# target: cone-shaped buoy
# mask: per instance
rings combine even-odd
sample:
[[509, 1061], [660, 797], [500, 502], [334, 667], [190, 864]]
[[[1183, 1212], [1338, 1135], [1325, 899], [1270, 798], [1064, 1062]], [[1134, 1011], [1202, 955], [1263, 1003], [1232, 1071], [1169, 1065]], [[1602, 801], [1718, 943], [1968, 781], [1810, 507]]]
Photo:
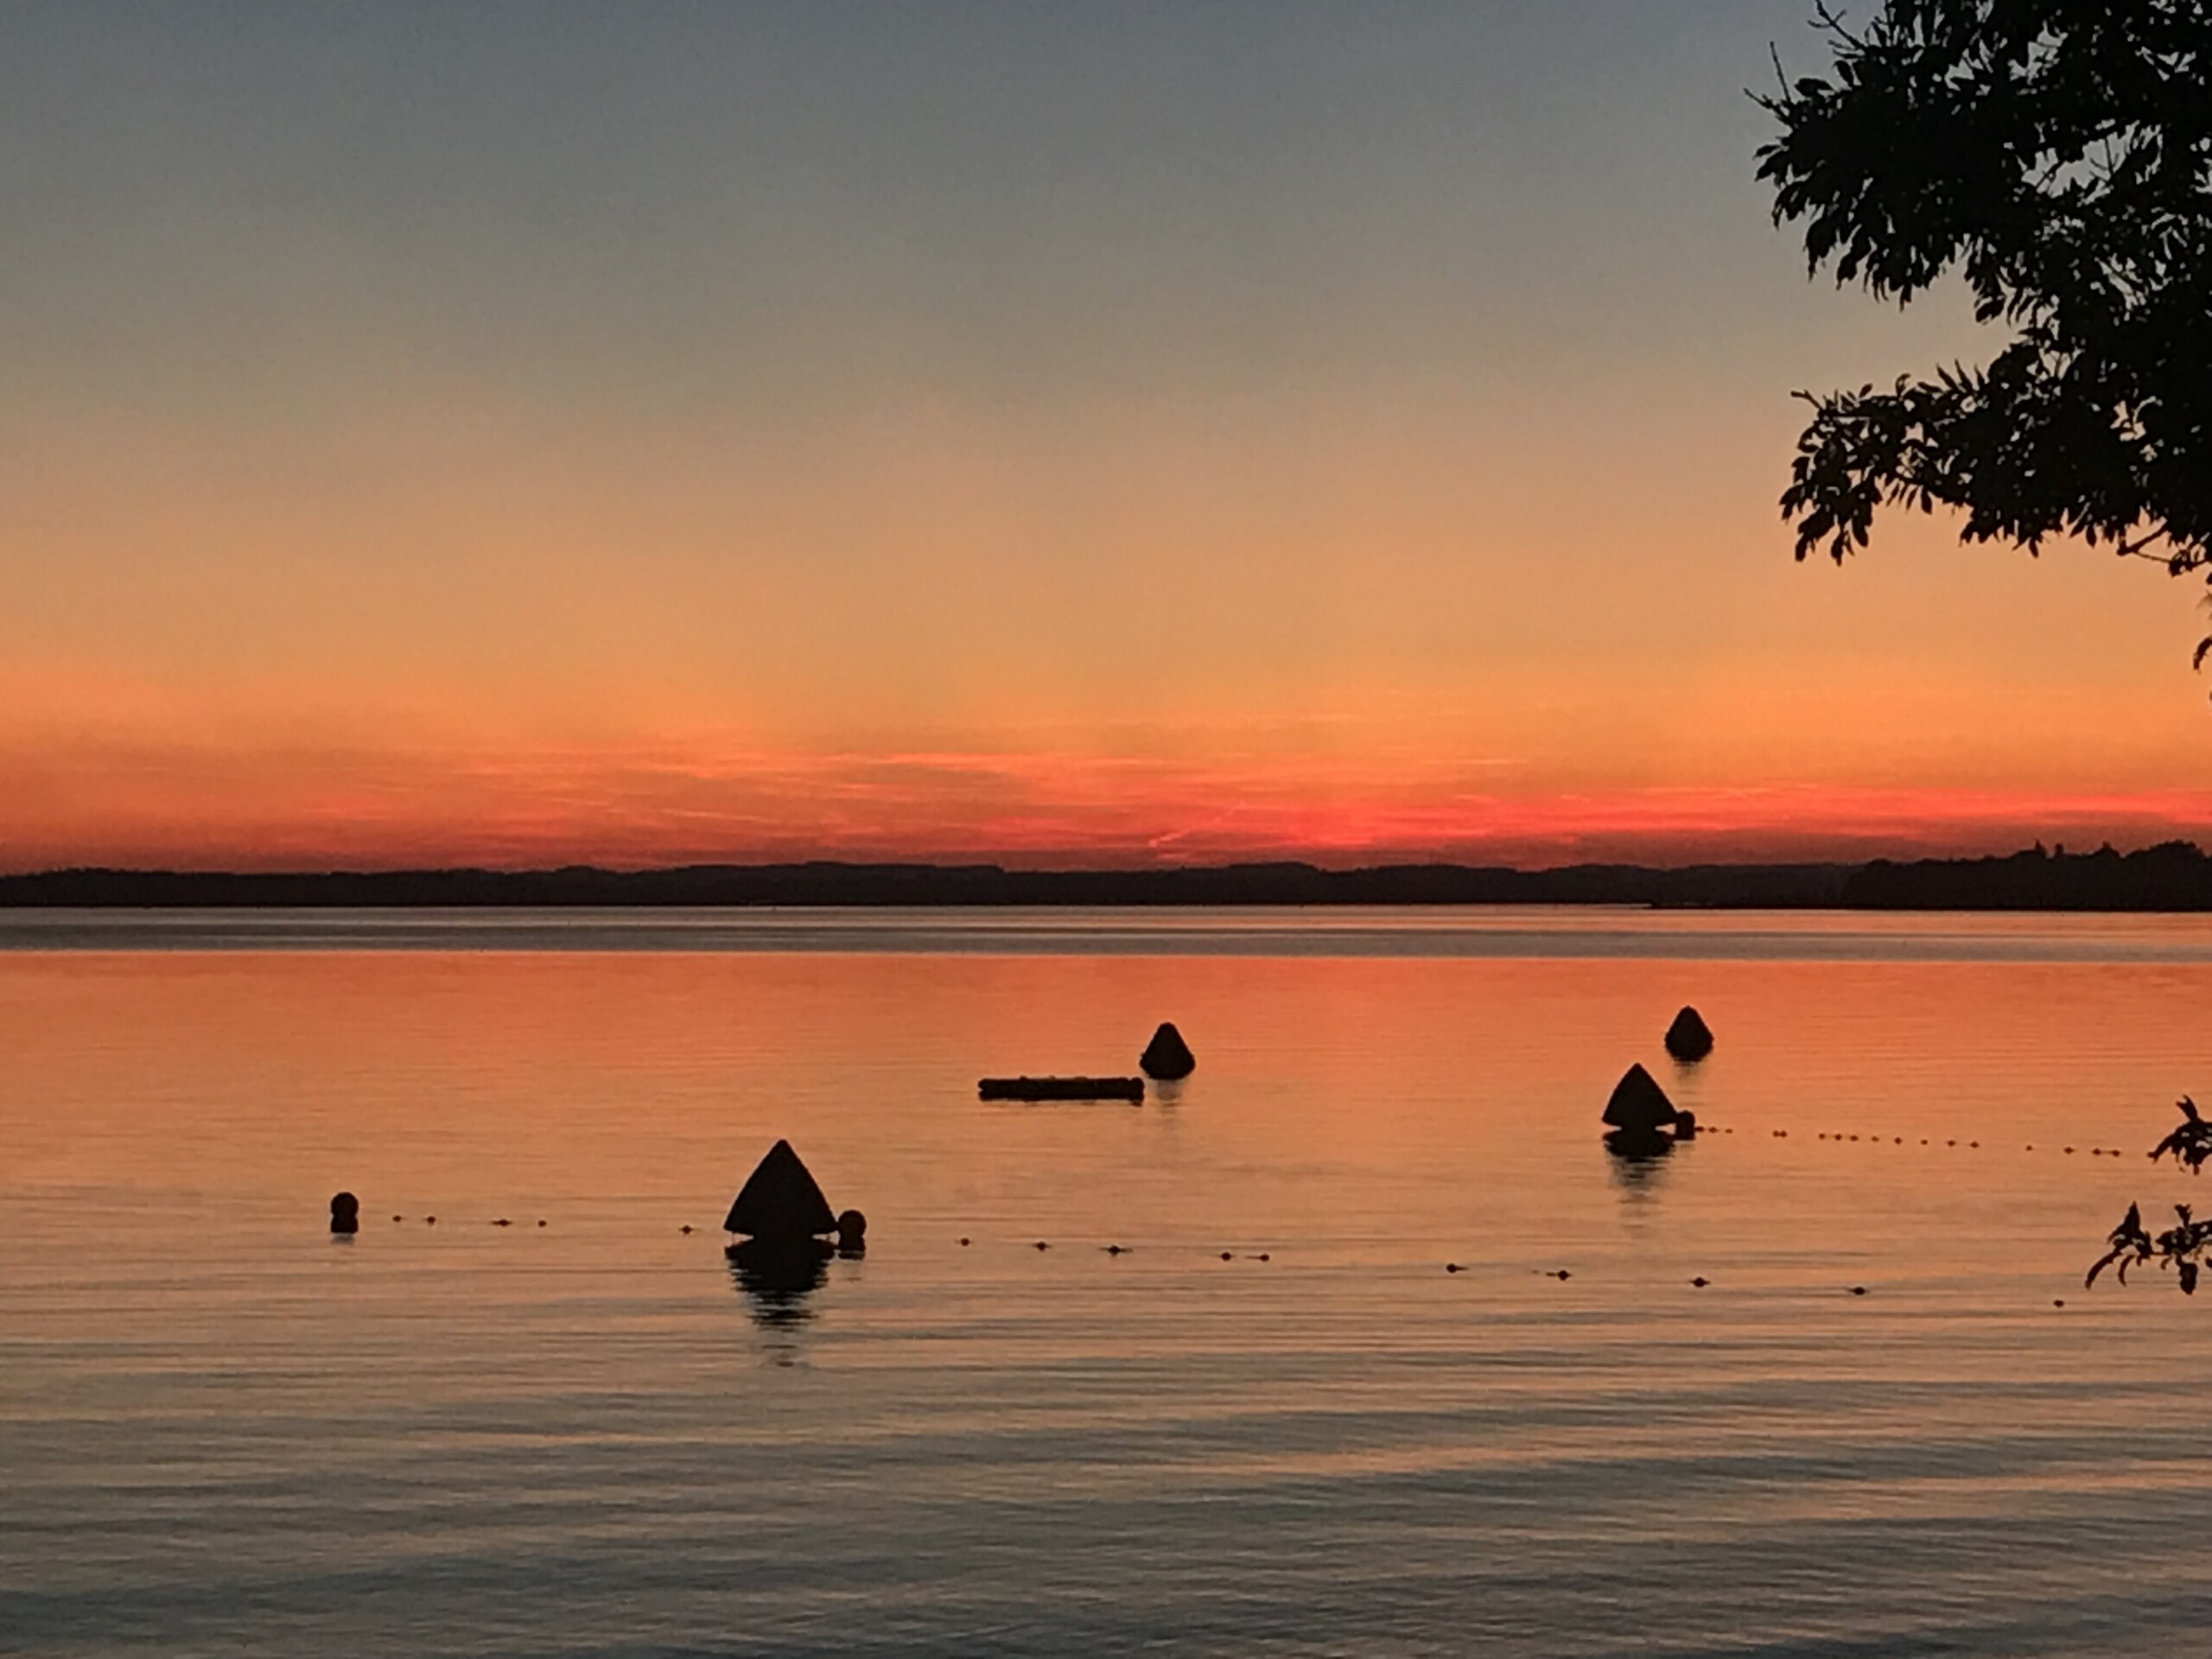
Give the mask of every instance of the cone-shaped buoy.
[[1603, 1122], [1609, 1127], [1635, 1135], [1649, 1135], [1675, 1121], [1676, 1110], [1659, 1084], [1640, 1063], [1632, 1065], [1614, 1089], [1603, 1115]]
[[1678, 1062], [1693, 1063], [1706, 1058], [1714, 1047], [1714, 1035], [1694, 1007], [1686, 1006], [1679, 1011], [1665, 1033], [1664, 1046], [1669, 1054]]
[[735, 1198], [724, 1224], [727, 1231], [766, 1239], [803, 1239], [836, 1231], [837, 1221], [817, 1182], [786, 1140], [779, 1140], [757, 1166]]
[[1195, 1070], [1195, 1058], [1173, 1022], [1160, 1023], [1140, 1058], [1140, 1067], [1146, 1076], [1158, 1081], [1173, 1081], [1186, 1077]]

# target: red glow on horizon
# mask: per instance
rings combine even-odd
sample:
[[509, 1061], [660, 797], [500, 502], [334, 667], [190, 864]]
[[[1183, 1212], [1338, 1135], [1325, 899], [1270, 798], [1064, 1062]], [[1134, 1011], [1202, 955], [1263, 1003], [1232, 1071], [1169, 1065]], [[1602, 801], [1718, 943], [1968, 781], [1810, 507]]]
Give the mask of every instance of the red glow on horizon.
[[16, 806], [0, 827], [0, 868], [17, 871], [76, 866], [291, 870], [591, 864], [614, 868], [805, 861], [994, 862], [1028, 868], [1148, 868], [1294, 859], [1333, 867], [1426, 861], [1541, 867], [1597, 861], [1660, 864], [1823, 861], [2012, 852], [2037, 841], [2132, 846], [2212, 836], [2212, 796], [2185, 790], [2098, 792], [1836, 784], [1576, 788], [1505, 785], [1493, 774], [1454, 777], [1445, 768], [1330, 767], [1284, 760], [1211, 766], [1122, 758], [918, 752], [715, 758], [646, 753], [424, 760], [390, 755], [139, 757], [68, 773], [0, 760], [0, 785]]

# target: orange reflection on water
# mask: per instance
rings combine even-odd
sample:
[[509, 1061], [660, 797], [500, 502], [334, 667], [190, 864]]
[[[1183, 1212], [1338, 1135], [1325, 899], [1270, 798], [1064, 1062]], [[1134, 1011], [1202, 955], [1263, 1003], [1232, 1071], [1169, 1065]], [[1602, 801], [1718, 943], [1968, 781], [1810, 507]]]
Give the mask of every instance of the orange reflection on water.
[[[2212, 971], [2198, 965], [1103, 955], [658, 953], [614, 951], [0, 954], [0, 1028], [11, 1184], [104, 1192], [118, 1204], [179, 1192], [312, 1208], [336, 1185], [360, 1191], [370, 1212], [588, 1202], [712, 1222], [760, 1148], [790, 1135], [845, 1200], [918, 1225], [980, 1208], [1026, 1229], [1078, 1216], [1096, 1234], [1141, 1227], [1192, 1236], [1226, 1220], [1252, 1236], [1447, 1235], [1453, 1225], [1592, 1200], [1597, 1111], [1623, 1068], [1640, 1059], [1712, 1126], [1677, 1201], [1770, 1224], [1775, 1188], [1838, 1177], [1901, 1211], [1967, 1192], [2079, 1194], [2094, 1216], [2149, 1179], [2139, 1158], [2195, 1079], [2185, 1033]], [[977, 1076], [1020, 1071], [1126, 1072], [1155, 1021], [1172, 1016], [1198, 1048], [1198, 1076], [1145, 1107], [1003, 1107], [974, 1099]], [[1720, 1035], [1715, 1056], [1689, 1071], [1666, 1063], [1657, 1035], [1679, 1003], [1695, 1001]], [[1817, 1139], [1826, 1131], [1864, 1136], [1856, 1163]], [[1936, 1159], [1919, 1141], [1983, 1141]]]

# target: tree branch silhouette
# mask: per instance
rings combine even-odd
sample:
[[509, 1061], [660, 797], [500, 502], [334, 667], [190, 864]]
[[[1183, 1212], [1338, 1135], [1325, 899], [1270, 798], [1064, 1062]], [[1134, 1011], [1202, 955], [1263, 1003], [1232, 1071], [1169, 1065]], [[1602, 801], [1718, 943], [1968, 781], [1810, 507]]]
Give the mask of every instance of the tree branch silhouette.
[[1855, 30], [1823, 2], [1813, 19], [1832, 56], [1828, 73], [1790, 80], [1776, 54], [1779, 90], [1754, 97], [1782, 129], [1758, 154], [1758, 176], [1773, 188], [1776, 224], [1802, 222], [1809, 268], [1905, 305], [1954, 275], [1970, 292], [1978, 321], [2006, 327], [2012, 336], [1987, 363], [1803, 397], [1812, 407], [1781, 502], [1800, 561], [1821, 550], [1838, 561], [1868, 543], [1878, 508], [1960, 511], [1963, 541], [2009, 541], [2035, 554], [2050, 537], [2072, 537], [2185, 575], [2212, 565], [2212, 0], [1886, 0], [1869, 23]]

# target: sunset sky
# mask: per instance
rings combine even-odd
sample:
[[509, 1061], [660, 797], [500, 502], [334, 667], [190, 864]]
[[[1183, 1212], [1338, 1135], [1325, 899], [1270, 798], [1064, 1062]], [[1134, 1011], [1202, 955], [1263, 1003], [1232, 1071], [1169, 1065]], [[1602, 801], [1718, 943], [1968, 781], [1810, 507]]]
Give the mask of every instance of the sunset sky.
[[1242, 3], [40, 4], [0, 13], [0, 869], [87, 863], [240, 868], [988, 856], [1020, 863], [1822, 856], [2212, 836], [2212, 683], [2190, 672], [2203, 590], [2082, 549], [1960, 548], [1945, 520], [1891, 517], [1848, 568], [1795, 563], [1776, 506], [1802, 417], [1791, 390], [1878, 381], [1994, 349], [1954, 293], [1899, 311], [1808, 276], [1751, 173], [1766, 122], [1742, 89], [1823, 61], [1803, 0]]

